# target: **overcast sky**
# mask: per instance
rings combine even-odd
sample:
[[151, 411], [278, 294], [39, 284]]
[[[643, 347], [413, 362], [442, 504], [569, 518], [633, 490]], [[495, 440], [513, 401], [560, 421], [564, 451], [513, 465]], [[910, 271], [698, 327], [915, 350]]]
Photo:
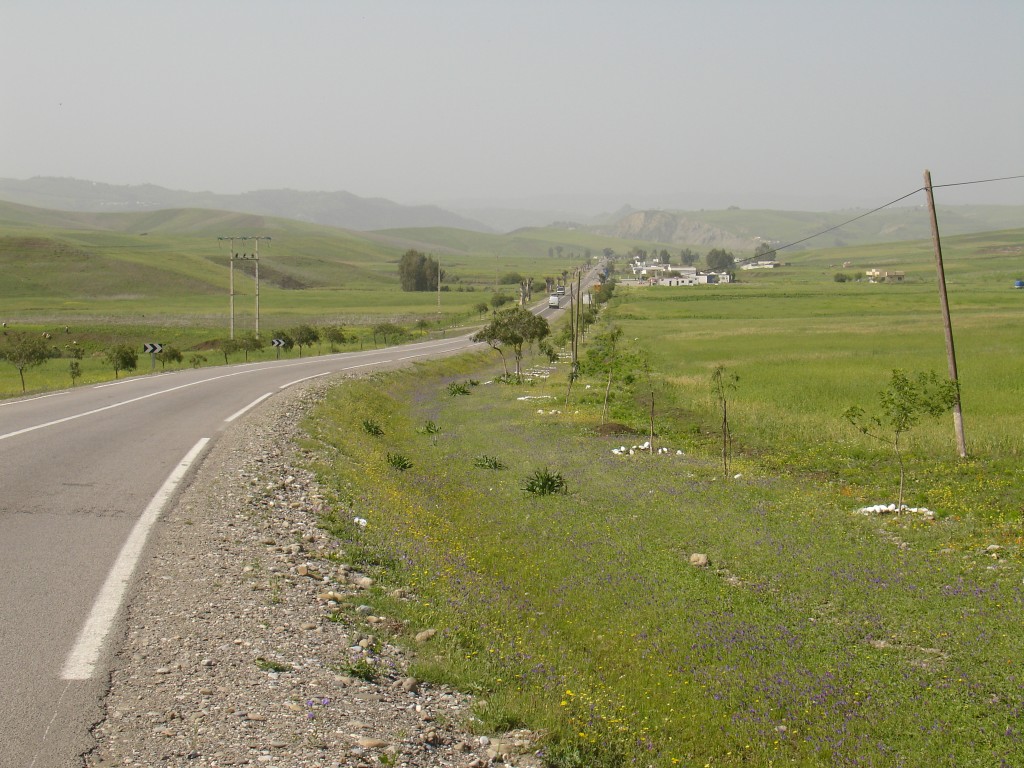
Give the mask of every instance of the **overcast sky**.
[[[609, 203], [692, 208], [748, 207], [822, 209], [879, 205], [921, 186], [925, 167], [937, 184], [1024, 174], [1024, 3], [1020, 0], [767, 0], [743, 2], [728, 0], [243, 0], [3, 0], [0, 10], [0, 177], [64, 176], [116, 184], [154, 184], [180, 190], [227, 192], [280, 188], [350, 192], [408, 203], [522, 199], [585, 194]], [[1024, 179], [936, 191], [939, 202], [1024, 203]]]

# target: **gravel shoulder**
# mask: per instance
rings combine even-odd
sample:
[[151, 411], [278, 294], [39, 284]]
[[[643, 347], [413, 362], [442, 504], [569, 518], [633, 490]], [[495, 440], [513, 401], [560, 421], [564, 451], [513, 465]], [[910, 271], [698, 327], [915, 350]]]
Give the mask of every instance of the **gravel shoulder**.
[[[465, 728], [473, 698], [451, 689], [427, 685], [407, 676], [408, 654], [388, 641], [388, 618], [369, 616], [364, 608], [330, 617], [330, 596], [357, 595], [369, 586], [366, 577], [325, 556], [338, 553], [336, 544], [316, 524], [327, 502], [296, 452], [297, 424], [329, 387], [321, 380], [276, 396], [216, 440], [191, 483], [160, 522], [132, 596], [113, 670], [103, 720], [92, 730], [97, 746], [83, 759], [87, 768], [122, 766], [268, 766], [276, 768], [395, 765], [476, 767], [493, 764], [541, 766], [531, 749], [534, 734], [519, 732], [489, 738], [473, 736]], [[353, 663], [365, 658], [389, 672], [372, 682], [352, 676]]]

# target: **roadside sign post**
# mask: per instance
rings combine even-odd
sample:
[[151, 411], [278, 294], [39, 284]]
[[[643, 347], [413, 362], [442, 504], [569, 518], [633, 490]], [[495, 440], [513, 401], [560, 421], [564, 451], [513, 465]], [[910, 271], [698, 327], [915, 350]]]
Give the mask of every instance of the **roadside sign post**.
[[285, 343], [283, 339], [276, 338], [271, 341], [272, 345], [276, 350], [276, 359], [280, 360], [280, 352], [282, 347], [284, 347]]
[[155, 370], [155, 356], [163, 351], [163, 345], [160, 343], [147, 343], [143, 345], [143, 351], [151, 354], [151, 372]]

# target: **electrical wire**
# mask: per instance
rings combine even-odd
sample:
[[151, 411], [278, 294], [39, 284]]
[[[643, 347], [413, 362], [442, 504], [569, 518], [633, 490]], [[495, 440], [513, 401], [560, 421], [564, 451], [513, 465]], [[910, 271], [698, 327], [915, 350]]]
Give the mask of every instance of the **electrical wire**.
[[1010, 180], [1024, 179], [1024, 175], [1011, 176], [971, 181], [942, 184], [933, 184], [932, 189], [939, 188], [968, 185], [978, 184]]
[[775, 248], [765, 254], [759, 256], [769, 255], [805, 242], [846, 226], [854, 222], [867, 217], [906, 199], [924, 190], [923, 186], [898, 198], [857, 216], [848, 220], [801, 239]]
[[[816, 238], [874, 214], [908, 198], [920, 192], [925, 191], [926, 187], [919, 188], [885, 204], [843, 222], [801, 239], [778, 247], [757, 256], [737, 261], [739, 263], [774, 254], [781, 250], [790, 248]], [[988, 183], [1002, 181], [1024, 179], [1024, 174], [1018, 175], [994, 178], [942, 184], [931, 184], [932, 189]]]

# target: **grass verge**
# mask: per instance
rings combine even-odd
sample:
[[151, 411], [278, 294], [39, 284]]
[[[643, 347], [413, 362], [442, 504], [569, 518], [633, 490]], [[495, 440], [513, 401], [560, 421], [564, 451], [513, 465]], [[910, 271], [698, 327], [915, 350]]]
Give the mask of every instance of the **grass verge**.
[[[337, 496], [336, 510], [323, 522], [340, 539], [350, 559], [376, 576], [375, 610], [439, 632], [418, 651], [415, 674], [479, 693], [474, 725], [484, 733], [524, 725], [545, 733], [544, 756], [552, 766], [927, 765], [1014, 765], [1024, 760], [1020, 729], [1023, 598], [1019, 537], [1006, 523], [1019, 499], [1011, 494], [994, 510], [982, 466], [960, 463], [948, 482], [943, 461], [925, 461], [920, 469], [957, 498], [959, 509], [987, 503], [989, 515], [863, 515], [856, 510], [878, 483], [866, 474], [842, 477], [842, 468], [872, 457], [842, 445], [849, 455], [813, 471], [806, 460], [781, 473], [768, 444], [734, 462], [735, 477], [725, 476], [705, 433], [687, 428], [687, 409], [664, 395], [676, 421], [659, 426], [655, 450], [629, 450], [631, 440], [601, 427], [601, 400], [577, 382], [578, 397], [566, 406], [564, 371], [541, 371], [520, 387], [488, 381], [487, 358], [473, 356], [339, 386], [308, 426], [321, 477]], [[536, 472], [558, 473], [569, 493], [539, 495], [522, 490]], [[450, 398], [447, 386], [471, 376], [485, 380], [465, 397]], [[387, 455], [406, 456], [411, 466], [396, 473]], [[381, 424], [382, 435], [366, 435], [363, 420]], [[642, 425], [642, 403], [633, 397], [635, 423]], [[787, 455], [815, 448], [788, 443]], [[690, 564], [694, 554], [707, 556], [706, 566]]]

